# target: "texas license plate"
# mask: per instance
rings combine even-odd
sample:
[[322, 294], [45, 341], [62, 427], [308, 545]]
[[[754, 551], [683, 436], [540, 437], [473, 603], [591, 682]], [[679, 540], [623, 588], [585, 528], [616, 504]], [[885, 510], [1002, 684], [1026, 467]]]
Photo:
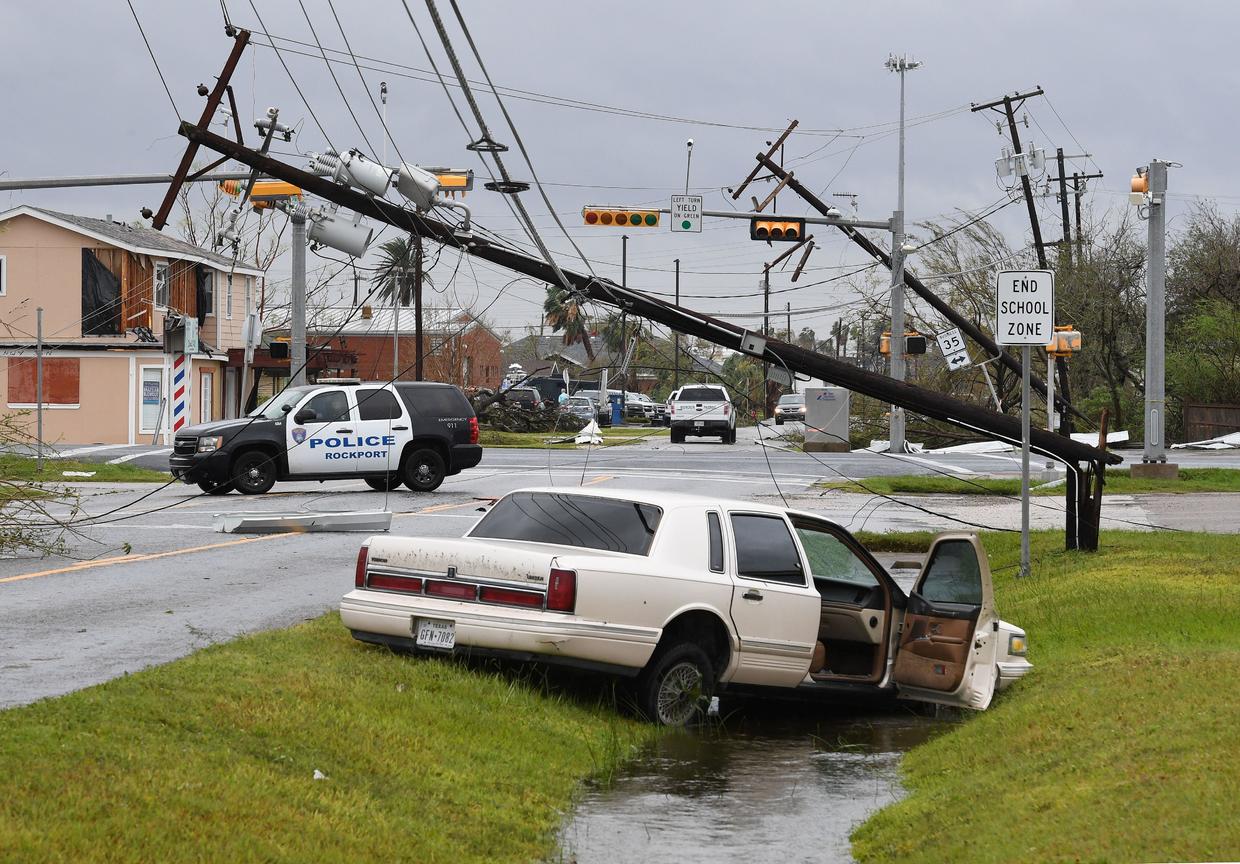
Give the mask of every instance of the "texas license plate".
[[415, 642], [418, 647], [445, 650], [453, 649], [455, 642], [455, 624], [452, 620], [417, 618], [414, 622]]
[[694, 421], [694, 424], [695, 428], [699, 428], [703, 427], [704, 423], [704, 421]]

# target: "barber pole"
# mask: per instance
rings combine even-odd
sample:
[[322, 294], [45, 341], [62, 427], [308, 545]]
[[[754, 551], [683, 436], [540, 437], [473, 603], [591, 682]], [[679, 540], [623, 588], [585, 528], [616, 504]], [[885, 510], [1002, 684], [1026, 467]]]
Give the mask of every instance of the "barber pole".
[[188, 421], [190, 409], [190, 367], [189, 356], [182, 353], [173, 355], [171, 388], [172, 392], [172, 430], [175, 435]]

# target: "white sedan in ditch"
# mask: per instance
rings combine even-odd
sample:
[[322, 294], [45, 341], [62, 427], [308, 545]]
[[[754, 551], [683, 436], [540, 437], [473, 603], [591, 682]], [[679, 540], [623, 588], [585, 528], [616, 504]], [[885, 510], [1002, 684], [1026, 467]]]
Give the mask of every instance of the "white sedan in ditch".
[[378, 535], [368, 539], [358, 554], [354, 589], [341, 599], [342, 623], [361, 641], [408, 649], [562, 663], [636, 678], [639, 708], [653, 721], [675, 725], [688, 723], [717, 688], [762, 689], [768, 694], [827, 698], [870, 693], [985, 710], [994, 692], [1027, 673], [1026, 634], [997, 616], [987, 555], [974, 534], [952, 533], [937, 536], [911, 594], [906, 594], [867, 550], [845, 529], [815, 514], [752, 503], [647, 491], [547, 488], [515, 491], [498, 500], [462, 539]]

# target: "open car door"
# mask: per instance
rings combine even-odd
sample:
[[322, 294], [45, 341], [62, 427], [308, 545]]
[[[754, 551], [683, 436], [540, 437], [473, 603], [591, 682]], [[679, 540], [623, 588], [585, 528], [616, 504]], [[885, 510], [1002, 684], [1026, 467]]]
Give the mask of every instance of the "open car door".
[[994, 606], [991, 576], [986, 554], [975, 534], [950, 532], [936, 537], [908, 603], [894, 668], [894, 679], [902, 698], [984, 710], [989, 705], [995, 688], [998, 617]]

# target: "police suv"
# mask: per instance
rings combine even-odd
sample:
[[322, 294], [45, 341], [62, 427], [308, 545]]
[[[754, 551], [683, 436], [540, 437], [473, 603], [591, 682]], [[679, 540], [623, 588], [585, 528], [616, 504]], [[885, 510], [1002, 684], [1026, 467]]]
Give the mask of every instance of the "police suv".
[[427, 382], [384, 384], [344, 379], [285, 389], [246, 417], [187, 427], [176, 433], [170, 467], [173, 476], [217, 496], [235, 490], [248, 495], [267, 493], [276, 481], [360, 478], [377, 491], [393, 489], [403, 484], [415, 492], [432, 492], [449, 476], [479, 464], [482, 454], [477, 419], [467, 397], [454, 385]]

